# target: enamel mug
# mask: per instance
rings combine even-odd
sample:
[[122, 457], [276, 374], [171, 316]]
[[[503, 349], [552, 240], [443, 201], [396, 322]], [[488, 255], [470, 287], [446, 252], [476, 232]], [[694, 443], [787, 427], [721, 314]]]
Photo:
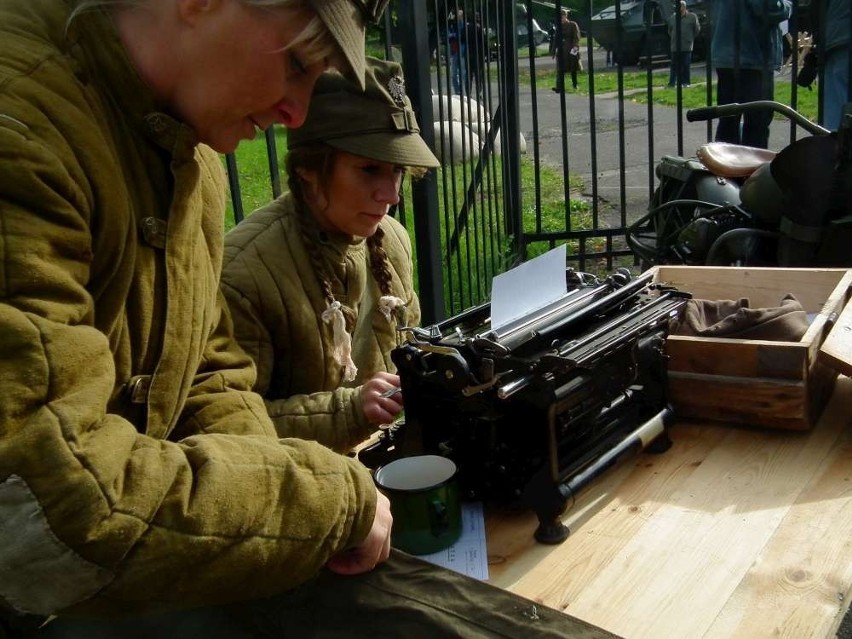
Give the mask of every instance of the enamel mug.
[[398, 459], [377, 469], [375, 473], [375, 483], [390, 501], [392, 514], [394, 518], [391, 539], [392, 546], [411, 554], [429, 554], [450, 547], [461, 534], [461, 508], [458, 485], [456, 478], [457, 469], [455, 463], [449, 459], [438, 455], [421, 455]]

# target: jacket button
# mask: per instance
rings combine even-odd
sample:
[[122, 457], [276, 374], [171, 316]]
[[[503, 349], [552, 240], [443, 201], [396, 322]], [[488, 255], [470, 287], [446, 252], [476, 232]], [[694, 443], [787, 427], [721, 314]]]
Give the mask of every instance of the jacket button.
[[159, 134], [166, 130], [167, 126], [164, 116], [160, 114], [152, 114], [146, 117], [148, 127], [151, 132], [155, 134]]

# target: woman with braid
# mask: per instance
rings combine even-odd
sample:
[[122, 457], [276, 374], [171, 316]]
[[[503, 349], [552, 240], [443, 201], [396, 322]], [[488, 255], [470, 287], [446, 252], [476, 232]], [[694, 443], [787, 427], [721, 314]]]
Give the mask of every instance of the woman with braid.
[[418, 324], [421, 315], [412, 283], [411, 245], [405, 229], [386, 213], [398, 202], [400, 185], [405, 173], [419, 177], [440, 164], [420, 136], [399, 64], [367, 58], [366, 92], [337, 73], [327, 73], [318, 80], [305, 125], [288, 132], [287, 171], [290, 191], [254, 213], [227, 235], [222, 287], [233, 316], [236, 338], [257, 364], [258, 374], [255, 390], [262, 395], [279, 436], [316, 440], [342, 453], [366, 438], [378, 424], [390, 422], [402, 407], [402, 394], [384, 396], [400, 383], [388, 354], [398, 344], [397, 326]]

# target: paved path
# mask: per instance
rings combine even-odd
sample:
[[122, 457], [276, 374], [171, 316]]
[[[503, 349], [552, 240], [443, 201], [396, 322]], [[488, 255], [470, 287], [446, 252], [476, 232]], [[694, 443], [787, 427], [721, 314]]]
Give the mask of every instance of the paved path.
[[[693, 156], [698, 146], [708, 140], [707, 123], [687, 123], [684, 116], [677, 108], [654, 104], [650, 116], [648, 105], [630, 101], [629, 96], [620, 102], [617, 95], [598, 96], [594, 101], [596, 147], [592, 146], [591, 104], [588, 96], [569, 92], [564, 97], [564, 111], [560, 94], [553, 93], [550, 86], [537, 86], [535, 106], [531, 86], [520, 86], [519, 94], [522, 131], [527, 141], [527, 155], [533, 154], [533, 113], [538, 117], [538, 149], [542, 163], [560, 167], [567, 161], [569, 172], [581, 176], [585, 184], [584, 195], [592, 196], [597, 175], [596, 193], [602, 210], [609, 209], [606, 219], [609, 224], [619, 225], [623, 189], [627, 221], [643, 215], [647, 207], [651, 186], [658, 183], [652, 171], [663, 155], [678, 155], [678, 117], [682, 122], [682, 148], [685, 155]], [[771, 129], [770, 148], [781, 149], [789, 140], [789, 127], [776, 120]], [[704, 65], [695, 65], [692, 78], [703, 78]], [[563, 156], [562, 139], [563, 125], [567, 133], [567, 156]], [[619, 142], [619, 126], [623, 121], [624, 149]], [[667, 70], [659, 74], [661, 88], [667, 81]], [[593, 176], [592, 165], [593, 152], [598, 164]]]

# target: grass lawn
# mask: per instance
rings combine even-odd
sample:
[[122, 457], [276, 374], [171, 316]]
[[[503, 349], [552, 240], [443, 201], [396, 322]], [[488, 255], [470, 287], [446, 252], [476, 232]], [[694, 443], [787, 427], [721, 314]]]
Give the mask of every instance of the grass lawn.
[[[626, 100], [642, 103], [646, 103], [648, 99], [648, 75], [646, 71], [622, 72], [622, 87]], [[668, 77], [668, 69], [651, 72], [652, 98], [654, 103], [670, 106], [677, 106], [677, 89], [667, 87]], [[682, 88], [681, 92], [683, 108], [689, 109], [707, 106], [708, 100], [705, 76], [694, 73], [692, 86]], [[596, 95], [617, 94], [619, 90], [619, 79], [617, 71], [613, 69], [602, 71], [596, 71], [594, 77], [594, 90]], [[798, 87], [797, 96], [797, 110], [810, 120], [817, 121], [817, 92]], [[775, 87], [775, 100], [789, 106], [792, 102], [792, 86], [789, 77], [776, 78]], [[557, 73], [552, 69], [541, 69], [536, 72], [536, 86], [541, 87], [555, 86]], [[589, 76], [584, 74], [579, 77], [578, 93], [588, 95], [589, 91]], [[522, 82], [530, 83], [529, 71], [525, 69], [518, 74]], [[715, 101], [715, 85], [709, 101], [712, 105]], [[780, 119], [787, 119], [780, 115], [775, 116]]]

